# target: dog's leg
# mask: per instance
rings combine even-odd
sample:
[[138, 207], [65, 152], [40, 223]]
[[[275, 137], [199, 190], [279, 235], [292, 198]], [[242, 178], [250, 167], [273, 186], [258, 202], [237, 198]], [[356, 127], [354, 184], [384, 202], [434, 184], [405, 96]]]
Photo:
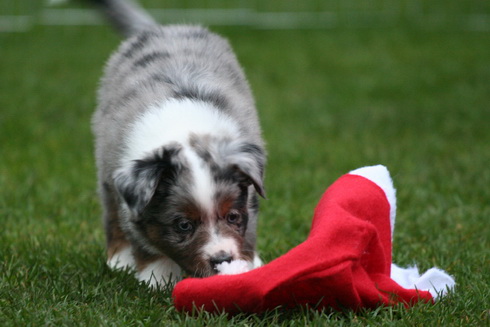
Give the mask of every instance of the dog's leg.
[[164, 286], [169, 283], [176, 283], [182, 278], [182, 271], [180, 266], [171, 259], [165, 256], [157, 256], [148, 254], [145, 250], [138, 250], [134, 252], [136, 262], [137, 276], [138, 280], [148, 283], [150, 287], [154, 288], [160, 286]]
[[107, 184], [104, 184], [101, 189], [101, 193], [104, 210], [104, 219], [107, 245], [107, 263], [110, 268], [115, 269], [135, 268], [135, 262], [133, 254], [132, 246], [126, 238], [120, 226], [120, 221], [117, 204], [112, 192]]

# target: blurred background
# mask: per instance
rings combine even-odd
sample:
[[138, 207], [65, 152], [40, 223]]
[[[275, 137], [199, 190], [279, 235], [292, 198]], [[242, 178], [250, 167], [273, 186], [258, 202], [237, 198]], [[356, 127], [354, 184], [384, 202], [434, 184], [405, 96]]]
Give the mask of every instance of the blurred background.
[[[256, 28], [278, 29], [347, 27], [354, 28], [379, 27], [390, 27], [402, 24], [423, 28], [442, 28], [484, 31], [490, 30], [490, 1], [480, 0], [398, 0], [374, 0], [370, 1], [354, 0], [207, 0], [200, 1], [192, 0], [141, 0], [141, 4], [150, 9], [151, 13], [161, 21], [172, 23], [186, 21], [197, 21], [207, 25], [249, 26]], [[28, 29], [34, 24], [55, 25], [94, 25], [103, 23], [93, 11], [88, 10], [75, 1], [61, 0], [1, 0], [0, 5], [0, 31], [20, 31]]]

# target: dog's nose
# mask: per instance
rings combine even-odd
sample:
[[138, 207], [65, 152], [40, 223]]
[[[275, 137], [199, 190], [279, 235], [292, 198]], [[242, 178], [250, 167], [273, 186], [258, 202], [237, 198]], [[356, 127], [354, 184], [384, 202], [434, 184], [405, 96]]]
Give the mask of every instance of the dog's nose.
[[233, 258], [233, 257], [231, 254], [224, 251], [221, 251], [215, 254], [216, 255], [211, 256], [209, 260], [212, 267], [214, 268], [217, 267], [215, 266], [224, 262], [231, 262]]

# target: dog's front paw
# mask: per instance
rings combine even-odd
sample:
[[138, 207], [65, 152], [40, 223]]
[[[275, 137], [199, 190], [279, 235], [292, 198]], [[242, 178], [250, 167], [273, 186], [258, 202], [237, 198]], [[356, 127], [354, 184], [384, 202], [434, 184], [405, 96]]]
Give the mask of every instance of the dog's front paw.
[[174, 261], [169, 258], [164, 257], [156, 260], [148, 264], [143, 268], [138, 271], [137, 276], [138, 280], [147, 283], [150, 288], [162, 287], [168, 284], [173, 284], [179, 281], [182, 277], [182, 271], [180, 267]]
[[107, 261], [107, 265], [114, 270], [126, 270], [124, 269], [134, 270], [136, 266], [135, 260], [133, 255], [131, 246], [128, 246], [110, 256]]

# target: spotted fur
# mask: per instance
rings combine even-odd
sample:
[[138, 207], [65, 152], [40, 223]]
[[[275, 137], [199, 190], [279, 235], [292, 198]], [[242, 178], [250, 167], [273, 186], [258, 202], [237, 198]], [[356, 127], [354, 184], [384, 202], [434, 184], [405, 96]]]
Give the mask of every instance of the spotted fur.
[[93, 118], [93, 126], [99, 186], [103, 206], [107, 240], [108, 264], [115, 268], [129, 266], [135, 269], [139, 279], [156, 285], [180, 278], [182, 272], [197, 276], [208, 276], [216, 273], [215, 266], [221, 262], [238, 259], [246, 260], [251, 265], [260, 263], [255, 251], [255, 239], [258, 204], [257, 194], [265, 196], [263, 181], [266, 156], [254, 102], [249, 85], [228, 42], [221, 37], [200, 26], [184, 25], [160, 26], [133, 3], [122, 0], [92, 0], [100, 5], [114, 25], [128, 37], [115, 52], [107, 63], [98, 94], [98, 106]]

